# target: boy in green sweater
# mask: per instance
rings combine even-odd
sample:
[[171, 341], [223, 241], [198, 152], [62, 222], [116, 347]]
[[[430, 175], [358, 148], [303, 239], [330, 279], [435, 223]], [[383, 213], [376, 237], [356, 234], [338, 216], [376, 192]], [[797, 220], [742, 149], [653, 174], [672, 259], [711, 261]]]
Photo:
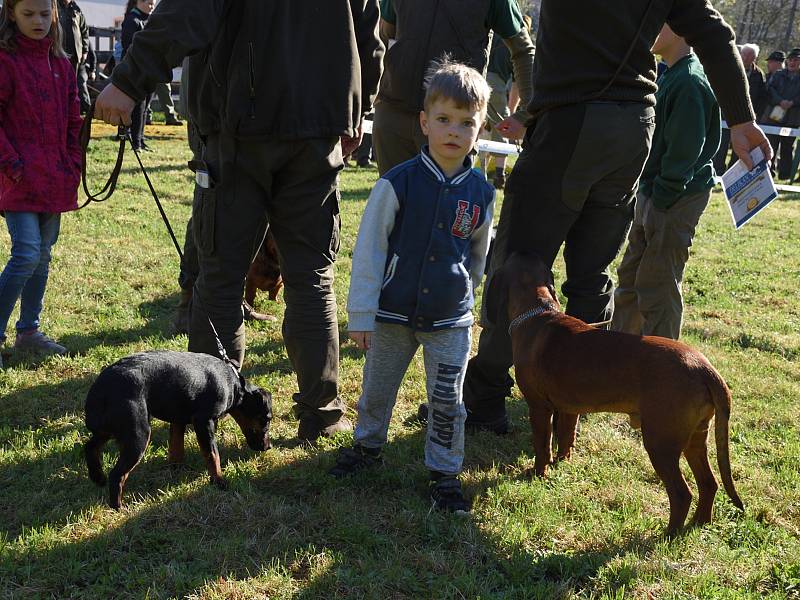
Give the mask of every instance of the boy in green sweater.
[[670, 68], [659, 78], [656, 96], [656, 124], [651, 151], [642, 174], [636, 201], [634, 221], [628, 237], [628, 246], [617, 272], [619, 282], [614, 297], [615, 308], [612, 330], [679, 339], [683, 309], [681, 282], [696, 226], [709, 200], [714, 183], [712, 162], [720, 142], [720, 111], [701, 64], [686, 41], [665, 25], [653, 46], [653, 52], [661, 56]]

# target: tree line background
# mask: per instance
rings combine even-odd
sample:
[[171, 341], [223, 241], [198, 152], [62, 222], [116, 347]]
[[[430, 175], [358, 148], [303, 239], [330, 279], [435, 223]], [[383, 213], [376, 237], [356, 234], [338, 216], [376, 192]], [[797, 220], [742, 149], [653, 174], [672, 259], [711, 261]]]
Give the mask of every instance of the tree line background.
[[[787, 51], [794, 47], [800, 47], [800, 0], [712, 0], [712, 3], [734, 29], [739, 43], [755, 43], [761, 47], [760, 62], [765, 61], [768, 54], [774, 50], [782, 50]], [[533, 18], [533, 29], [536, 31], [541, 0], [518, 0], [521, 9]]]

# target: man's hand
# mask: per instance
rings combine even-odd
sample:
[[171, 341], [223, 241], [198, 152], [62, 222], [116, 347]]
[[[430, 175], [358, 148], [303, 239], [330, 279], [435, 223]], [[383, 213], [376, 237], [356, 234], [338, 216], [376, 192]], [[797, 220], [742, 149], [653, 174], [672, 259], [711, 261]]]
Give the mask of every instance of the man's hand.
[[784, 100], [780, 102], [780, 106], [785, 110], [786, 110], [790, 109], [793, 105], [793, 101], [789, 100]]
[[356, 131], [356, 136], [352, 137], [346, 136], [341, 136], [342, 156], [346, 157], [357, 149], [361, 145], [363, 136], [363, 128], [360, 124]]
[[94, 117], [107, 123], [114, 126], [124, 125], [129, 126], [131, 123], [131, 114], [136, 102], [113, 84], [109, 83], [98, 96], [96, 100]]
[[758, 146], [762, 149], [765, 158], [768, 162], [772, 157], [773, 153], [770, 144], [762, 130], [756, 125], [754, 121], [733, 125], [730, 129], [731, 144], [735, 153], [743, 162], [750, 171], [754, 167], [749, 153]]
[[358, 348], [362, 350], [369, 350], [371, 345], [371, 331], [350, 331], [349, 334], [350, 339], [354, 341]]
[[496, 125], [495, 128], [503, 137], [512, 140], [520, 140], [525, 134], [527, 128], [514, 117], [510, 116], [505, 119]]

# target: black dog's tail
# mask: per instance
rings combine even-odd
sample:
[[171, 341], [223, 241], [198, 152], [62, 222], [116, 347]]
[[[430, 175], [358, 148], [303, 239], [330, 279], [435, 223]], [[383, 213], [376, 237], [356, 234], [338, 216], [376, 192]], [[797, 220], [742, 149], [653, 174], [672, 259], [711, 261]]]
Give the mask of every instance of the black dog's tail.
[[107, 480], [103, 471], [101, 459], [103, 448], [110, 438], [110, 434], [103, 433], [103, 420], [99, 413], [102, 402], [95, 383], [88, 392], [85, 405], [85, 419], [86, 425], [92, 435], [84, 447], [84, 453], [90, 479], [98, 486], [104, 486]]
[[107, 434], [94, 433], [84, 446], [85, 459], [87, 465], [89, 478], [97, 485], [101, 487], [105, 485], [107, 480], [102, 468], [101, 459], [103, 447], [110, 438]]

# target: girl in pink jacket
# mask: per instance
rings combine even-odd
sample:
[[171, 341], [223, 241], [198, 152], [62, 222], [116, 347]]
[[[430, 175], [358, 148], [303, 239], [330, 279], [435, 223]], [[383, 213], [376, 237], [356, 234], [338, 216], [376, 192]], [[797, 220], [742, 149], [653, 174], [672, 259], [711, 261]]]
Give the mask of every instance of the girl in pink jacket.
[[39, 322], [48, 275], [52, 247], [59, 235], [60, 213], [76, 209], [82, 157], [79, 141], [81, 123], [75, 73], [61, 47], [56, 0], [5, 0], [0, 11], [0, 209], [4, 214], [11, 239], [11, 256], [0, 276], [0, 341], [5, 340], [6, 327], [17, 300], [21, 298], [15, 348], [48, 353], [66, 354], [67, 349], [39, 331]]

